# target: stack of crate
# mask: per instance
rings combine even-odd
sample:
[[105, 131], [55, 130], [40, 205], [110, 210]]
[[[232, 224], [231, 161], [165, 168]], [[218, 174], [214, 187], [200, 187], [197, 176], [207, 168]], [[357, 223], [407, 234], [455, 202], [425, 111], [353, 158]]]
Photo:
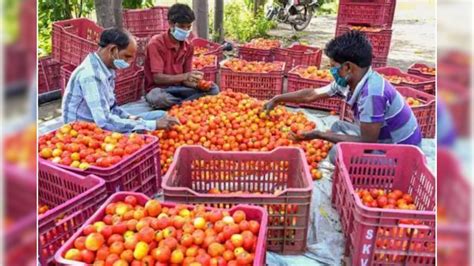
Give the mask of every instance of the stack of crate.
[[340, 0], [336, 29], [336, 37], [351, 30], [358, 30], [362, 31], [366, 34], [373, 46], [373, 56], [372, 67], [381, 67], [386, 66], [388, 55], [390, 48], [392, 33], [392, 26], [395, 12], [396, 0]]

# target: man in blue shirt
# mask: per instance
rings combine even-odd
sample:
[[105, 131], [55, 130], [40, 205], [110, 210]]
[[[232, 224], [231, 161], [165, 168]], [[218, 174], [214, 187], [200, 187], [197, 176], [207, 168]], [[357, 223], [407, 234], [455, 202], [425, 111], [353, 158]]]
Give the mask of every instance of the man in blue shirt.
[[100, 48], [97, 52], [90, 53], [78, 67], [73, 72], [68, 82], [63, 99], [62, 107], [64, 123], [68, 123], [78, 120], [93, 122], [103, 129], [118, 132], [126, 132], [162, 129], [167, 129], [174, 125], [180, 124], [176, 118], [167, 116], [166, 112], [160, 110], [144, 113], [136, 116], [132, 115], [122, 108], [117, 105], [114, 93], [115, 81], [115, 70], [122, 69], [129, 67], [135, 56], [137, 48], [136, 42], [129, 32], [115, 28], [110, 28], [103, 31], [101, 35], [99, 44]]

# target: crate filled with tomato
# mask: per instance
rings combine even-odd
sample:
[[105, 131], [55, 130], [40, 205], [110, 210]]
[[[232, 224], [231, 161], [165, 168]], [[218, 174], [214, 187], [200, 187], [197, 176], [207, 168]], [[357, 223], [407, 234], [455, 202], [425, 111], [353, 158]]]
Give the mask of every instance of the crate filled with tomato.
[[408, 69], [408, 74], [410, 74], [418, 76], [429, 79], [435, 79], [436, 77], [436, 69], [435, 67], [431, 67], [425, 64], [419, 63], [413, 63]]
[[274, 49], [274, 61], [278, 61], [285, 62], [285, 75], [289, 71], [295, 67], [300, 65], [309, 66], [315, 66], [319, 68], [321, 64], [322, 50], [319, 48], [305, 45], [301, 44], [294, 44], [287, 48], [278, 47]]
[[226, 90], [229, 89], [238, 92], [244, 93], [261, 100], [269, 99], [277, 95], [282, 93], [283, 87], [283, 74], [285, 66], [285, 62], [274, 62], [252, 61], [248, 61], [240, 59], [231, 59], [221, 62], [221, 68], [220, 85], [222, 90]]
[[203, 72], [204, 74], [204, 80], [215, 82], [217, 77], [218, 69], [217, 57], [214, 55], [199, 55], [197, 56], [193, 56], [192, 65], [193, 70], [197, 70]]
[[[302, 89], [315, 88], [319, 88], [327, 85], [333, 81], [332, 75], [330, 73], [328, 69], [319, 69], [315, 66], [297, 66], [288, 73], [288, 92], [292, 92], [297, 91]], [[342, 99], [339, 97], [331, 97], [326, 99], [319, 99], [311, 103], [299, 104], [299, 106], [307, 108], [323, 110], [330, 111], [335, 113], [339, 113], [342, 107]]]
[[40, 136], [38, 142], [39, 160], [47, 164], [54, 164], [70, 171], [84, 175], [93, 174], [105, 180], [108, 193], [113, 193], [117, 191], [139, 191], [151, 196], [158, 192], [159, 184], [161, 178], [159, 165], [156, 159], [159, 153], [158, 140], [152, 136], [133, 133], [128, 135], [104, 130], [92, 123], [78, 121], [63, 126], [57, 130]]
[[250, 61], [261, 61], [270, 62], [274, 60], [274, 52], [273, 54], [275, 48], [281, 47], [281, 42], [278, 40], [273, 40], [261, 38], [257, 38], [250, 41], [249, 43], [243, 44], [238, 47], [239, 53], [239, 58]]
[[211, 42], [205, 39], [199, 38], [194, 38], [191, 42], [192, 46], [193, 44], [194, 52], [193, 50], [194, 56], [205, 55], [215, 55], [219, 61], [223, 59], [223, 50], [221, 45], [217, 43]]
[[313, 183], [304, 152], [294, 147], [281, 147], [265, 152], [232, 152], [210, 151], [200, 146], [185, 146], [179, 148], [175, 155], [175, 159], [168, 172], [164, 177], [162, 186], [165, 200], [174, 202], [198, 204], [221, 208], [229, 208], [242, 203], [255, 205], [265, 208], [268, 213], [267, 249], [271, 251], [286, 254], [297, 254], [303, 252], [306, 248], [306, 244]]
[[176, 126], [168, 131], [158, 130], [150, 133], [159, 137], [161, 171], [163, 175], [167, 172], [178, 147], [185, 145], [200, 145], [213, 151], [269, 151], [282, 146], [293, 146], [302, 148], [305, 152], [307, 162], [310, 167], [311, 175], [314, 180], [320, 179], [322, 175], [318, 168], [319, 161], [325, 159], [333, 143], [317, 139], [309, 141], [295, 142], [288, 137], [290, 132], [297, 133], [304, 130], [312, 130], [317, 126], [308, 120], [302, 112], [292, 113], [288, 111], [282, 106], [278, 106], [273, 110], [267, 113], [263, 112], [263, 102], [244, 94], [230, 91], [225, 91], [216, 96], [206, 96], [191, 102], [185, 102], [181, 105], [172, 108], [168, 113], [179, 119], [182, 125]]
[[265, 244], [267, 225], [266, 221], [267, 217], [265, 210], [259, 207], [244, 205], [240, 205], [228, 210], [221, 209], [207, 208], [202, 205], [194, 206], [163, 202], [149, 198], [139, 193], [120, 192], [111, 196], [84, 224], [63, 246], [55, 255], [56, 261], [61, 264], [81, 263], [99, 265], [253, 265], [265, 265]]
[[380, 74], [388, 81], [392, 84], [397, 87], [410, 87], [420, 91], [426, 92], [431, 94], [435, 94], [435, 79], [428, 79], [410, 74], [402, 72], [399, 68], [391, 67], [382, 67], [374, 69]]
[[332, 203], [340, 215], [343, 232], [347, 240], [346, 247], [346, 255], [350, 256], [353, 264], [362, 265], [384, 264], [399, 265], [409, 264], [415, 261], [421, 261], [426, 265], [431, 265], [435, 263], [436, 206], [435, 195], [435, 179], [433, 174], [426, 164], [426, 159], [419, 148], [407, 145], [339, 143], [337, 152], [336, 167], [332, 192]]

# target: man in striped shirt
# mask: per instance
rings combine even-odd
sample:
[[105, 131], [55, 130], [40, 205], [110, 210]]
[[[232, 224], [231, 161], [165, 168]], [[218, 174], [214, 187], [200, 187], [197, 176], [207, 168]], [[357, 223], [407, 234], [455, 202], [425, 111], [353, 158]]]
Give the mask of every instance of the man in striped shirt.
[[[358, 31], [351, 31], [332, 40], [325, 46], [325, 54], [330, 58], [331, 70], [334, 80], [331, 84], [321, 88], [313, 89], [306, 89], [277, 96], [265, 104], [265, 110], [271, 110], [276, 104], [288, 102], [300, 103], [311, 102], [324, 97], [338, 96], [345, 97], [346, 102], [350, 105], [354, 113], [355, 124], [342, 121], [337, 121], [327, 133], [317, 130], [292, 136], [297, 140], [324, 139], [335, 143], [342, 142], [354, 142], [408, 144], [419, 146], [422, 139], [421, 131], [415, 116], [401, 94], [385, 79], [371, 68], [372, 56], [372, 46], [364, 34]], [[335, 162], [335, 147], [329, 153], [330, 162]]]

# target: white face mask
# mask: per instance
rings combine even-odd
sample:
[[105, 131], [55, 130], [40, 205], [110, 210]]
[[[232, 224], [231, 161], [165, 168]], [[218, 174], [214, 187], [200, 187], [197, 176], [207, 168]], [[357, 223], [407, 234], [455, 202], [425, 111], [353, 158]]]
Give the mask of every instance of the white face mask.
[[[113, 62], [114, 66], [118, 69], [124, 69], [129, 67], [131, 65], [123, 59], [118, 58], [114, 56], [113, 58], [114, 58]], [[117, 53], [118, 55], [118, 52]]]

